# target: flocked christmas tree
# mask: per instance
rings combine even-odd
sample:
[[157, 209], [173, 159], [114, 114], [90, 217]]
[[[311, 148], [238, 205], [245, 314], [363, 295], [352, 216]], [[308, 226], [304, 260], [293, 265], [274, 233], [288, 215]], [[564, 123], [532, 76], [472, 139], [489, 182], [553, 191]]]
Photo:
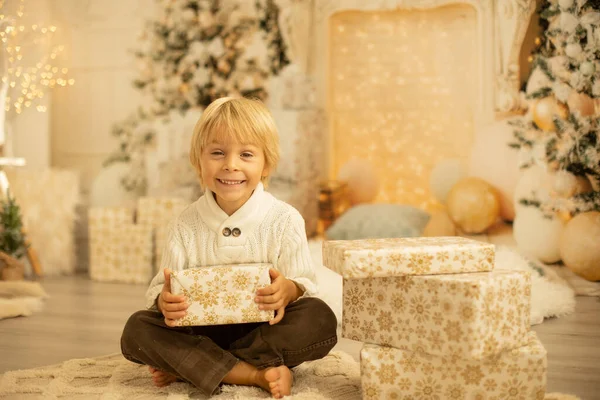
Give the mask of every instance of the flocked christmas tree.
[[600, 92], [600, 0], [547, 0], [542, 4], [540, 24], [545, 31], [537, 41], [538, 47], [532, 56], [532, 73], [527, 84], [527, 96], [531, 108], [525, 120], [516, 124], [515, 142], [510, 145], [520, 150], [523, 169], [536, 165], [546, 170], [553, 178], [550, 193], [518, 199], [521, 205], [539, 207], [547, 216], [558, 215], [568, 218], [583, 212], [595, 210], [600, 211], [600, 135], [598, 131], [600, 124], [599, 112]]
[[126, 162], [131, 164], [131, 173], [121, 182], [129, 190], [143, 191], [145, 183], [143, 157], [146, 146], [152, 142], [154, 131], [153, 120], [164, 117], [174, 110], [184, 112], [191, 108], [203, 108], [219, 97], [234, 95], [248, 96], [266, 99], [268, 78], [279, 73], [282, 68], [289, 63], [278, 24], [279, 11], [273, 0], [157, 0], [158, 12], [157, 17], [148, 22], [141, 36], [141, 45], [135, 52], [140, 72], [134, 84], [145, 96], [146, 104], [140, 107], [125, 120], [115, 126], [113, 132], [120, 142], [120, 148], [106, 161], [105, 166], [115, 162]]

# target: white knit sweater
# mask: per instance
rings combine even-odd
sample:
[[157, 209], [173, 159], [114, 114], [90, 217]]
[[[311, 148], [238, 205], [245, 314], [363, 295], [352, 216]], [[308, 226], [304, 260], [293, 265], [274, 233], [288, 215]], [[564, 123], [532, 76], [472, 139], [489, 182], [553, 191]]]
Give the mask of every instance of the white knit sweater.
[[[212, 192], [208, 191], [195, 202], [182, 211], [171, 223], [159, 270], [151, 282], [146, 294], [146, 307], [155, 309], [155, 301], [162, 289], [164, 282], [163, 269], [167, 267], [174, 271], [179, 271], [187, 268], [242, 263], [270, 263], [287, 278], [297, 283], [305, 291], [303, 296], [313, 296], [317, 294], [316, 274], [309, 250], [305, 230], [305, 223], [298, 211], [286, 203], [278, 200], [265, 190], [260, 182], [249, 200], [230, 217], [217, 205]], [[225, 228], [239, 228], [240, 236], [224, 235]]]

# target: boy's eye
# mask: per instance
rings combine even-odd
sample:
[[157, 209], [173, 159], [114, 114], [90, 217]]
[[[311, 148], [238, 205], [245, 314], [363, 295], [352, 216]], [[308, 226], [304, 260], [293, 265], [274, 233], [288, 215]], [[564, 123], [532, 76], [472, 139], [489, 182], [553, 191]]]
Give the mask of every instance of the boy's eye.
[[212, 155], [218, 156], [219, 155], [223, 155], [223, 152], [218, 150], [214, 150], [216, 151], [212, 151], [211, 154]]
[[247, 158], [253, 157], [253, 154], [248, 152], [245, 152], [241, 154], [242, 157]]

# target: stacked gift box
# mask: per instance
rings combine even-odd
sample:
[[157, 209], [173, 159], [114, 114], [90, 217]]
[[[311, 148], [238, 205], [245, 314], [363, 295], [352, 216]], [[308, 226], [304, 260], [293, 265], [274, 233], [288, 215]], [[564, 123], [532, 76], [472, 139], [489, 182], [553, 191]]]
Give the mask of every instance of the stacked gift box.
[[92, 279], [97, 281], [147, 284], [155, 273], [165, 241], [164, 227], [168, 225], [169, 220], [179, 213], [187, 205], [186, 201], [175, 198], [139, 198], [136, 210], [124, 207], [93, 207], [88, 210], [89, 221], [90, 255], [89, 272]]
[[343, 276], [343, 303], [342, 336], [365, 343], [361, 351], [361, 379], [364, 399], [410, 398], [415, 399], [476, 399], [509, 398], [544, 399], [546, 379], [546, 351], [529, 327], [531, 285], [529, 273], [520, 271], [494, 270], [495, 252], [493, 245], [456, 237], [375, 239], [350, 241], [326, 241], [323, 250], [324, 264]]

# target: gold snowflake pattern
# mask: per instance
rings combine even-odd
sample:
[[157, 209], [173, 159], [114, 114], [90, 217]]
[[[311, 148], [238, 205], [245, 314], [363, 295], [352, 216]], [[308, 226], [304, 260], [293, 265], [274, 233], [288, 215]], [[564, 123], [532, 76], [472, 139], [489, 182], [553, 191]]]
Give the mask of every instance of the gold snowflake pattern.
[[191, 302], [186, 321], [182, 319], [181, 324], [194, 325], [208, 325], [266, 321], [272, 318], [273, 312], [261, 312], [253, 301], [257, 288], [269, 285], [270, 279], [268, 271], [271, 266], [270, 264], [245, 264], [241, 265], [232, 265], [186, 269], [182, 271], [174, 272], [173, 279], [180, 286]]
[[[421, 340], [428, 353], [439, 355], [455, 354], [460, 357], [481, 359], [498, 354], [504, 350], [524, 345], [529, 328], [527, 307], [530, 301], [523, 295], [517, 304], [510, 304], [507, 296], [502, 297], [497, 294], [511, 285], [520, 285], [518, 291], [522, 294], [529, 283], [520, 273], [499, 270], [490, 272], [463, 274], [355, 279], [344, 280], [344, 315], [342, 326], [351, 322], [353, 327], [342, 332], [352, 332], [353, 339], [392, 346], [398, 348], [414, 348], [416, 341]], [[429, 293], [426, 288], [435, 281], [436, 290]], [[360, 300], [348, 300], [356, 297], [361, 292]], [[398, 286], [406, 290], [397, 290]]]
[[[529, 332], [526, 336], [528, 341], [526, 345], [501, 353], [493, 360], [489, 358], [478, 361], [457, 357], [445, 357], [426, 354], [418, 355], [411, 351], [365, 343], [361, 352], [361, 377], [363, 388], [369, 386], [379, 388], [381, 397], [391, 392], [403, 399], [496, 399], [542, 399], [546, 378], [546, 354], [535, 333]], [[393, 372], [385, 368], [395, 366]]]
[[481, 380], [484, 376], [479, 365], [468, 365], [462, 373], [462, 376], [466, 384], [470, 384], [479, 385]]
[[252, 280], [250, 273], [246, 272], [240, 272], [242, 271], [235, 273], [232, 280], [233, 285], [236, 290], [241, 290], [239, 291], [246, 289], [250, 284]]
[[221, 302], [225, 309], [231, 310], [235, 310], [240, 307], [241, 303], [240, 299], [241, 293], [240, 293], [236, 291], [235, 292], [227, 293], [222, 298]]
[[379, 388], [375, 385], [371, 384], [366, 384], [362, 386], [363, 391], [363, 395], [365, 400], [376, 400], [380, 399], [380, 392]]
[[379, 368], [376, 372], [376, 375], [379, 381], [384, 384], [395, 384], [396, 379], [398, 378], [399, 374], [396, 369], [396, 364], [386, 364], [382, 363]]
[[427, 377], [417, 381], [415, 387], [415, 397], [420, 399], [427, 400], [441, 400], [442, 385], [438, 382], [432, 377]]
[[[327, 241], [323, 243], [323, 259], [326, 266], [341, 274], [344, 278], [357, 278], [378, 277], [392, 275], [434, 273], [450, 273], [492, 271], [495, 251], [493, 245], [463, 238], [457, 238], [453, 240], [445, 240], [441, 238], [397, 238], [395, 239], [375, 239], [340, 241]], [[425, 255], [425, 259], [421, 259], [421, 255]]]
[[461, 384], [451, 384], [449, 385], [448, 385], [445, 391], [445, 398], [451, 400], [460, 400], [464, 399], [465, 395], [465, 391]]

